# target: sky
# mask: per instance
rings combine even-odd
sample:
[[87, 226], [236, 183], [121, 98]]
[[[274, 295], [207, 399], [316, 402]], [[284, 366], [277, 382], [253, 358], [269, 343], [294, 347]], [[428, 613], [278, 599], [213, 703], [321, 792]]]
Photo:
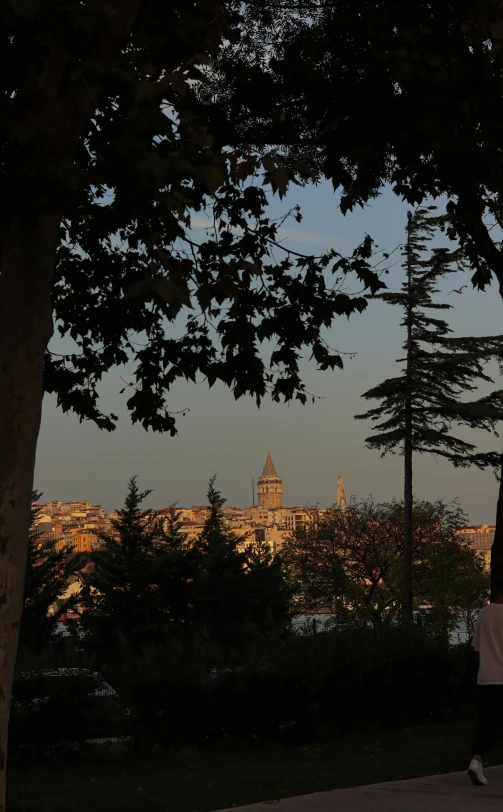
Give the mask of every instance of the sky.
[[[119, 427], [111, 434], [58, 409], [53, 396], [45, 396], [35, 475], [35, 488], [43, 492], [43, 500], [88, 500], [111, 511], [122, 506], [129, 478], [136, 473], [142, 489], [153, 489], [144, 506], [153, 507], [205, 505], [208, 479], [216, 473], [218, 486], [230, 506], [247, 507], [253, 503], [252, 481], [260, 477], [269, 445], [278, 474], [282, 477], [284, 506], [330, 505], [334, 502], [338, 472], [342, 473], [348, 494], [361, 497], [371, 494], [379, 501], [402, 497], [402, 458], [396, 454], [381, 458], [379, 452], [365, 449], [365, 438], [371, 433], [372, 423], [353, 419], [372, 405], [360, 398], [366, 390], [398, 372], [402, 334], [399, 309], [372, 301], [364, 313], [337, 319], [326, 337], [330, 345], [345, 354], [343, 370], [321, 372], [306, 357], [301, 368], [307, 390], [317, 396], [315, 403], [275, 404], [266, 399], [259, 410], [251, 398], [236, 400], [226, 386], [180, 382], [171, 393], [170, 411], [189, 409], [185, 417], [178, 416], [178, 437], [154, 434], [129, 421], [119, 372], [107, 375], [101, 389], [103, 408], [120, 415]], [[391, 251], [404, 240], [407, 206], [388, 189], [367, 207], [343, 216], [330, 183], [303, 188], [293, 187], [282, 202], [275, 196], [271, 201], [271, 216], [275, 217], [299, 203], [303, 217], [302, 224], [289, 219], [281, 231], [286, 245], [299, 252], [318, 253], [332, 247], [346, 255], [369, 233], [382, 250]], [[471, 523], [495, 523], [497, 484], [493, 473], [456, 469], [438, 457], [415, 455], [414, 494], [420, 499], [458, 499]], [[503, 303], [494, 284], [484, 292], [473, 291], [469, 273], [451, 274], [440, 297], [454, 306], [445, 316], [456, 335], [494, 335], [502, 332]], [[460, 432], [482, 450], [499, 449], [503, 440], [482, 433]], [[398, 290], [404, 274], [398, 263], [384, 279], [391, 290]], [[448, 291], [463, 284], [468, 285], [461, 296]], [[60, 352], [65, 343], [55, 338], [52, 348]], [[358, 291], [358, 283], [351, 283], [348, 289]]]

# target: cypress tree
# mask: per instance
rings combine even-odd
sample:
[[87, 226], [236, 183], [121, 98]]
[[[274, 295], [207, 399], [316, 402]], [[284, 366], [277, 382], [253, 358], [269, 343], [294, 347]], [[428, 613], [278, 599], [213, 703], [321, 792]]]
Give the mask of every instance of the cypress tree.
[[400, 292], [384, 292], [375, 297], [400, 308], [404, 315], [401, 324], [405, 331], [404, 356], [398, 360], [403, 366], [400, 374], [365, 392], [362, 396], [368, 400], [380, 400], [380, 405], [356, 417], [375, 421], [374, 434], [366, 439], [366, 447], [378, 449], [384, 454], [399, 450], [404, 459], [404, 544], [402, 586], [402, 611], [404, 620], [412, 620], [413, 479], [413, 453], [434, 453], [449, 460], [456, 466], [496, 467], [500, 465], [499, 452], [477, 453], [475, 445], [451, 433], [454, 426], [466, 426], [496, 433], [496, 425], [503, 417], [502, 391], [495, 391], [476, 399], [464, 399], [476, 390], [481, 383], [494, 384], [486, 370], [486, 364], [490, 359], [503, 359], [503, 336], [468, 338], [454, 338], [446, 321], [436, 316], [436, 311], [450, 309], [450, 303], [435, 301], [439, 279], [464, 267], [463, 256], [460, 249], [450, 250], [444, 247], [430, 248], [429, 243], [436, 233], [445, 227], [446, 218], [433, 215], [434, 207], [427, 207], [408, 214], [406, 244], [401, 248], [405, 278]]
[[[81, 554], [75, 554], [69, 546], [58, 549], [58, 539], [40, 540], [37, 528], [37, 520], [41, 512], [36, 503], [40, 498], [41, 494], [33, 490], [32, 500], [27, 563], [24, 592], [23, 612], [20, 627], [19, 650], [34, 653], [39, 652], [48, 646], [55, 636], [56, 626], [62, 615], [75, 605], [76, 595], [62, 599], [72, 577], [79, 575], [84, 562]], [[59, 604], [50, 616], [49, 611], [59, 600]]]

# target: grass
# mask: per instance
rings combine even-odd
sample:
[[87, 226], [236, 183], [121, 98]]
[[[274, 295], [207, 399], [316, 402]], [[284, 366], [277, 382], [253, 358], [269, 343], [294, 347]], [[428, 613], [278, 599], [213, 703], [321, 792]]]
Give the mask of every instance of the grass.
[[[260, 801], [271, 801], [294, 795], [363, 784], [466, 769], [470, 728], [467, 724], [433, 725], [384, 734], [356, 734], [332, 743], [306, 747], [280, 746], [244, 753], [200, 753], [187, 751], [175, 754], [160, 754], [148, 760], [133, 758], [82, 767], [23, 771], [10, 770], [8, 777], [8, 812], [145, 812], [207, 812]], [[499, 763], [503, 757], [502, 750], [493, 752], [493, 763]]]

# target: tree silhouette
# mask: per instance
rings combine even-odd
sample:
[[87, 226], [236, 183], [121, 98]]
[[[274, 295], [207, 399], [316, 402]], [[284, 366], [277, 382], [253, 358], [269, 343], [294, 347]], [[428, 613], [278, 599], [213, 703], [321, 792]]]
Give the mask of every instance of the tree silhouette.
[[363, 396], [366, 400], [379, 400], [381, 404], [356, 418], [376, 421], [375, 433], [366, 439], [366, 447], [378, 449], [384, 454], [398, 450], [404, 458], [404, 546], [402, 586], [403, 590], [402, 607], [404, 619], [412, 620], [412, 575], [413, 453], [433, 453], [444, 457], [456, 466], [499, 467], [500, 452], [478, 453], [474, 444], [452, 434], [452, 426], [466, 426], [494, 433], [503, 416], [503, 392], [499, 390], [475, 399], [465, 399], [482, 383], [494, 383], [486, 371], [487, 361], [503, 358], [503, 336], [467, 338], [454, 338], [446, 321], [438, 318], [437, 311], [450, 309], [450, 304], [436, 302], [439, 280], [447, 274], [456, 271], [463, 260], [462, 251], [443, 248], [430, 248], [429, 243], [445, 220], [431, 215], [431, 207], [418, 209], [407, 220], [407, 239], [402, 251], [405, 278], [400, 292], [386, 292], [378, 295], [382, 301], [400, 308], [404, 315], [402, 325], [405, 333], [404, 356], [397, 361], [403, 365], [401, 373], [368, 390]]
[[225, 525], [222, 509], [226, 501], [215, 487], [215, 475], [210, 481], [207, 494], [210, 513], [205, 522], [202, 532], [196, 542], [200, 557], [199, 569], [196, 578], [194, 596], [196, 623], [210, 639], [218, 641], [225, 645], [235, 644], [239, 641], [248, 620], [250, 607], [248, 599], [247, 578], [245, 570], [246, 554], [243, 548], [243, 539], [228, 529]]
[[296, 0], [252, 0], [239, 5], [242, 18], [239, 38], [219, 50], [207, 83], [200, 88], [217, 142], [224, 144], [252, 143], [278, 158], [284, 168], [308, 167], [314, 180], [327, 179], [340, 195], [341, 210], [345, 213], [376, 199], [386, 185], [411, 206], [422, 205], [431, 197], [446, 196], [451, 217], [450, 234], [463, 240], [474, 273], [473, 283], [484, 290], [494, 275], [503, 296], [503, 257], [498, 230], [492, 228], [493, 223], [503, 224], [503, 179], [493, 170], [500, 160], [501, 142], [499, 130], [503, 115], [501, 45], [501, 10], [498, 0], [475, 4], [470, 0], [447, 0], [440, 6], [413, 0], [405, 5], [398, 0], [370, 4], [367, 0], [335, 0], [331, 2]]
[[[332, 251], [322, 256], [300, 256], [277, 247], [278, 224], [268, 216], [265, 184], [283, 196], [292, 174], [246, 145], [228, 151], [214, 141], [205, 108], [192, 89], [221, 43], [239, 36], [239, 8], [225, 0], [171, 0], [110, 0], [60, 4], [37, 0], [0, 4], [4, 48], [2, 56], [1, 139], [0, 408], [0, 624], [5, 646], [0, 688], [0, 808], [3, 812], [8, 714], [23, 599], [30, 503], [43, 392], [53, 392], [62, 408], [111, 431], [117, 416], [101, 411], [98, 385], [106, 371], [133, 361], [136, 373], [126, 386], [132, 420], [154, 430], [176, 433], [176, 416], [169, 410], [169, 392], [179, 379], [222, 381], [237, 398], [250, 393], [259, 404], [267, 393], [277, 400], [307, 399], [298, 366], [305, 345], [323, 369], [342, 364], [340, 357], [323, 342], [322, 331], [336, 316], [361, 311], [367, 302], [340, 289], [342, 276], [349, 271], [376, 290], [380, 283], [368, 264], [372, 241], [367, 239], [349, 260]], [[55, 328], [74, 342], [75, 350], [61, 356], [48, 346]], [[210, 206], [211, 231], [191, 231], [191, 216]], [[262, 356], [262, 343], [271, 338], [276, 346], [266, 364]], [[326, 285], [325, 270], [337, 265], [336, 285]], [[178, 318], [181, 331], [166, 330]]]
[[[41, 540], [36, 523], [41, 511], [36, 505], [42, 494], [34, 490], [32, 497], [27, 563], [24, 591], [23, 609], [19, 637], [19, 651], [42, 652], [55, 638], [56, 625], [63, 615], [76, 604], [76, 595], [63, 597], [72, 579], [80, 577], [84, 561], [84, 556], [73, 551], [69, 545], [58, 549], [58, 539]], [[54, 614], [48, 615], [50, 607], [55, 607]]]
[[210, 481], [207, 495], [210, 511], [202, 532], [195, 543], [200, 556], [194, 591], [194, 612], [197, 624], [207, 637], [225, 646], [238, 646], [246, 639], [258, 633], [263, 635], [282, 632], [287, 626], [290, 616], [290, 603], [291, 591], [284, 578], [281, 558], [273, 554], [266, 543], [252, 541], [246, 536], [239, 536], [226, 527], [222, 510], [225, 500], [215, 486], [215, 476]]
[[[401, 572], [404, 554], [403, 541], [403, 502], [378, 503], [372, 496], [364, 499], [352, 499], [346, 509], [334, 508], [323, 511], [313, 510], [305, 528], [286, 540], [283, 552], [290, 576], [297, 585], [299, 611], [314, 611], [328, 608], [347, 621], [379, 624], [398, 615], [402, 605]], [[473, 551], [460, 541], [458, 534], [467, 519], [459, 505], [435, 501], [415, 500], [413, 513], [412, 580], [413, 597], [417, 603], [427, 599], [433, 602], [433, 612], [444, 621], [445, 613], [454, 610], [467, 611], [482, 604], [487, 587], [482, 564]]]
[[[124, 505], [117, 519], [112, 520], [115, 535], [103, 533], [98, 536], [99, 546], [89, 556], [89, 566], [85, 574], [80, 598], [82, 627], [86, 644], [99, 651], [102, 657], [115, 657], [118, 649], [123, 642], [139, 652], [147, 644], [161, 641], [172, 619], [181, 620], [180, 597], [172, 598], [177, 586], [185, 594], [184, 576], [179, 566], [175, 574], [170, 568], [173, 563], [173, 550], [180, 551], [178, 532], [175, 520], [171, 525], [174, 536], [164, 530], [155, 512], [142, 509], [142, 504], [151, 491], [140, 491], [135, 476], [130, 479]], [[164, 545], [171, 547], [165, 551]]]

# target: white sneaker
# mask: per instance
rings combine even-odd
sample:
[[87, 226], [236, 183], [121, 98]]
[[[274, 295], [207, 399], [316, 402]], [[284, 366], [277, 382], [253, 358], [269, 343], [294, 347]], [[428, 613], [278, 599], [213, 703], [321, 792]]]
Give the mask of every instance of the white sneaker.
[[468, 770], [468, 774], [471, 780], [474, 785], [483, 786], [487, 786], [487, 780], [484, 775], [482, 761], [477, 758], [473, 758], [470, 763]]

